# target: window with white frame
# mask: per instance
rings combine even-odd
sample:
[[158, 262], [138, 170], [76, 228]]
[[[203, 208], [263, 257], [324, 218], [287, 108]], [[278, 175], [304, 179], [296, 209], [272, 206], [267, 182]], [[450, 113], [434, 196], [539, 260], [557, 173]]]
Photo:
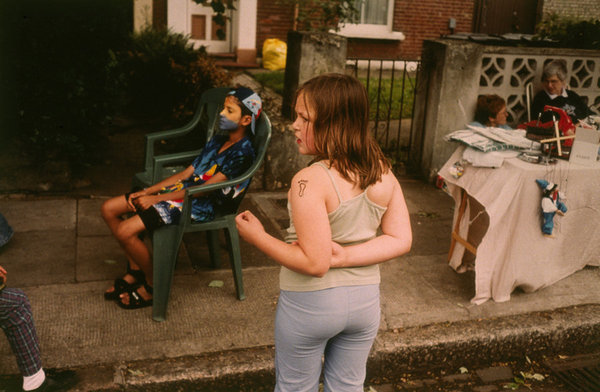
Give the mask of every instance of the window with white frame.
[[396, 32], [392, 31], [393, 15], [394, 0], [355, 0], [355, 6], [359, 13], [352, 21], [344, 23], [340, 27], [340, 34], [349, 37], [369, 38], [380, 39], [404, 40], [404, 35], [400, 32]]

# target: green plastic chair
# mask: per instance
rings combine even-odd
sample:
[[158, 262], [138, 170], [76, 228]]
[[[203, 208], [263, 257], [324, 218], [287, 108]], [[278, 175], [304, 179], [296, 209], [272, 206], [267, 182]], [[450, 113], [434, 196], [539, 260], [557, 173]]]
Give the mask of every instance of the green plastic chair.
[[220, 229], [225, 229], [229, 245], [229, 253], [238, 300], [245, 300], [245, 295], [243, 285], [239, 236], [235, 223], [238, 207], [248, 188], [238, 198], [238, 204], [234, 210], [216, 217], [212, 222], [194, 222], [191, 218], [191, 199], [198, 194], [237, 185], [251, 178], [262, 164], [271, 135], [271, 125], [267, 115], [263, 112], [257, 122], [253, 144], [256, 155], [255, 160], [250, 168], [239, 177], [215, 184], [203, 185], [192, 187], [186, 189], [181, 218], [178, 225], [168, 225], [155, 230], [152, 235], [153, 251], [154, 284], [153, 299], [153, 320], [158, 321], [165, 321], [168, 302], [177, 256], [184, 233], [203, 231], [207, 231], [210, 258], [214, 268], [220, 266], [220, 257], [218, 235]]
[[144, 171], [135, 174], [132, 181], [132, 189], [145, 188], [186, 168], [201, 152], [202, 148], [173, 154], [155, 155], [155, 143], [164, 140], [180, 137], [191, 132], [202, 132], [204, 144], [212, 137], [217, 119], [227, 93], [232, 90], [229, 86], [206, 90], [201, 96], [200, 101], [193, 117], [187, 124], [180, 128], [150, 133], [145, 136], [145, 148]]

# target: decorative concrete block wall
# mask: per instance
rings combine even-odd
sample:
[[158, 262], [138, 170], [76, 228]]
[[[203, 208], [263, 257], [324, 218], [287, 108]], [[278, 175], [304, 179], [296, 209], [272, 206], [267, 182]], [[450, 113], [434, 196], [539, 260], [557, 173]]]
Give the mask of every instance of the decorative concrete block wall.
[[555, 59], [563, 59], [567, 62], [568, 84], [575, 91], [590, 105], [600, 105], [600, 51], [549, 48], [494, 46], [479, 44], [468, 41], [445, 39], [425, 41], [422, 62], [422, 69], [417, 90], [415, 111], [413, 117], [413, 143], [411, 150], [409, 166], [431, 181], [457, 145], [442, 140], [446, 134], [465, 127], [473, 118], [478, 94], [497, 94], [506, 99], [508, 111], [511, 119], [510, 124], [514, 126], [526, 120], [525, 84], [532, 82], [535, 90], [541, 89], [541, 75], [544, 64]]

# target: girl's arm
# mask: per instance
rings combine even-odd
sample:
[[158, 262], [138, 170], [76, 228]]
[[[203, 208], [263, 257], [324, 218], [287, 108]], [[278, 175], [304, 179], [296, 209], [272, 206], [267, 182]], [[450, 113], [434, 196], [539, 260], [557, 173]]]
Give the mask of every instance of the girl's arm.
[[239, 214], [236, 218], [236, 222], [239, 233], [246, 241], [252, 244], [280, 264], [290, 269], [303, 274], [320, 277], [328, 271], [331, 263], [332, 252], [331, 233], [325, 203], [325, 190], [323, 176], [327, 174], [319, 168], [309, 168], [302, 169], [293, 179], [289, 197], [293, 213], [292, 217], [298, 237], [298, 245], [288, 244], [266, 233], [259, 220], [249, 211]]
[[360, 244], [344, 247], [340, 246], [339, 244], [333, 243], [333, 256], [331, 264], [331, 268], [365, 266], [380, 263], [402, 255], [406, 253], [410, 250], [412, 242], [412, 234], [408, 210], [404, 198], [401, 188], [396, 178], [390, 173], [387, 180], [392, 182], [392, 187], [391, 198], [386, 211], [382, 218], [381, 227], [383, 234], [371, 240]]

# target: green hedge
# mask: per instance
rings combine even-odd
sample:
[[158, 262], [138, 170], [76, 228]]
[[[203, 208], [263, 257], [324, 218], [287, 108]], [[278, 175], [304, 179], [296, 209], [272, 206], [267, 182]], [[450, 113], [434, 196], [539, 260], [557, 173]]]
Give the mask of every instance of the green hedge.
[[548, 39], [555, 42], [559, 47], [600, 50], [600, 20], [579, 20], [571, 18], [558, 16], [557, 14], [551, 14], [536, 26], [536, 38], [541, 39]]
[[202, 92], [212, 87], [227, 85], [230, 81], [230, 74], [216, 66], [206, 53], [204, 48], [195, 49], [186, 36], [166, 30], [155, 30], [148, 28], [140, 32], [131, 35], [124, 50], [117, 52], [111, 52], [111, 73], [122, 93], [124, 110], [139, 117], [166, 119], [180, 119], [189, 115]]

